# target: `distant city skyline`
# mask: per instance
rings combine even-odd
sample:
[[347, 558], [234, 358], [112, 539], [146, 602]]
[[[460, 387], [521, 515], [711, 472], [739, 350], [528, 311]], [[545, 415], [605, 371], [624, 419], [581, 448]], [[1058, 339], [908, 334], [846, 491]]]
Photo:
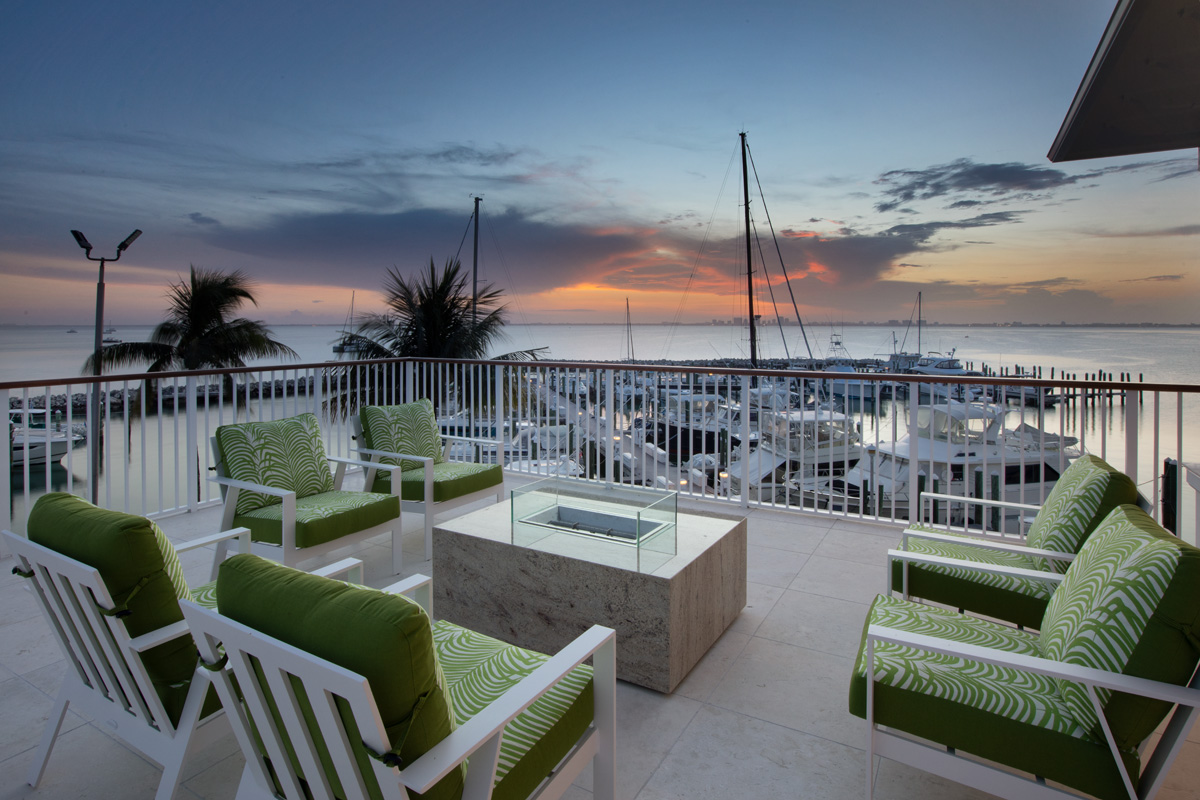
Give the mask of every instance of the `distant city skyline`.
[[0, 58], [0, 323], [83, 325], [93, 315], [96, 272], [68, 233], [79, 228], [105, 256], [136, 227], [145, 233], [107, 272], [106, 320], [113, 325], [159, 322], [167, 285], [196, 267], [245, 271], [258, 285], [259, 307], [243, 313], [272, 324], [340, 324], [354, 294], [357, 311], [382, 310], [379, 290], [388, 267], [408, 274], [456, 255], [471, 268], [471, 197], [483, 195], [480, 280], [504, 291], [511, 323], [623, 321], [627, 298], [634, 321], [706, 322], [747, 316], [738, 132], [747, 130], [753, 161], [751, 212], [767, 268], [756, 283], [755, 312], [796, 317], [769, 232], [774, 227], [801, 318], [823, 324], [906, 319], [920, 290], [927, 318], [944, 323], [1200, 323], [1200, 181], [1195, 150], [1055, 165], [1045, 157], [1113, 9], [1113, 0], [977, 4], [945, 0], [762, 3], [733, 9], [726, 4], [460, 4], [440, 8], [367, 1], [348, 5], [214, 2], [193, 8], [131, 0], [100, 4], [18, 4], [5, 15], [11, 42]]

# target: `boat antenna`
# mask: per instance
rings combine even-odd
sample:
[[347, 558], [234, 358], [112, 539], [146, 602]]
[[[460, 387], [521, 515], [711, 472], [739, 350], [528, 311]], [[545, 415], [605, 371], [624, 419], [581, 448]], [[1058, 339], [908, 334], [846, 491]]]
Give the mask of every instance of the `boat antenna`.
[[478, 275], [479, 235], [479, 213], [482, 196], [476, 195], [474, 198], [474, 209], [473, 213], [474, 223], [473, 281], [472, 286], [472, 322], [477, 322]]
[[632, 363], [635, 359], [634, 346], [634, 341], [629, 300], [626, 296], [626, 323], [627, 337], [628, 361]]
[[740, 132], [742, 163], [744, 211], [745, 216], [748, 300], [750, 364], [752, 369], [757, 369], [758, 365], [753, 298], [754, 289], [753, 283], [752, 255], [748, 179], [746, 132]]

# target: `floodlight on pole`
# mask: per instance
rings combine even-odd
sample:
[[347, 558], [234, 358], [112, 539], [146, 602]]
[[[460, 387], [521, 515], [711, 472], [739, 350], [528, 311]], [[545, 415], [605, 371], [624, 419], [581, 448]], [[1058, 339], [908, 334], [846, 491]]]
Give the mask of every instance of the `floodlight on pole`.
[[[100, 262], [97, 285], [93, 361], [93, 375], [98, 378], [102, 373], [102, 341], [104, 298], [104, 269], [106, 262], [117, 262], [121, 255], [142, 233], [141, 229], [136, 229], [118, 245], [116, 255], [110, 258], [106, 257], [95, 258], [91, 256], [92, 246], [84, 234], [78, 230], [70, 231], [79, 246], [85, 250], [85, 256], [88, 260]], [[100, 400], [101, 386], [98, 380], [93, 383], [91, 395], [91, 424], [89, 434], [89, 447], [91, 455], [91, 502], [98, 505], [99, 468], [100, 464]]]

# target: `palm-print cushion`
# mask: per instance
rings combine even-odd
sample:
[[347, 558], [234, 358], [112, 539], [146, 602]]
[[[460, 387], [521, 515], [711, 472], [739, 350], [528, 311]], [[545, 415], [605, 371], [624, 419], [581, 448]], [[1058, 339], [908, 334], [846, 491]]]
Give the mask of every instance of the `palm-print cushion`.
[[[1087, 537], [1117, 505], [1137, 503], [1137, 492], [1132, 480], [1097, 457], [1086, 454], [1075, 460], [1062, 474], [1046, 498], [1027, 534], [1027, 544], [1031, 547], [1069, 553], [1077, 553]], [[1045, 560], [1044, 569], [1051, 569], [1061, 573], [1066, 571], [1068, 562]]]
[[[509, 724], [503, 736], [493, 798], [526, 798], [573, 746], [593, 719], [593, 688], [591, 667], [581, 665]], [[462, 725], [513, 686], [548, 660], [547, 656], [514, 646], [445, 621], [433, 624], [433, 639], [439, 662], [443, 670], [457, 723]]]
[[[1054, 584], [1016, 576], [990, 574], [964, 567], [908, 563], [908, 587], [909, 596], [917, 597], [1032, 628], [1040, 627]], [[978, 546], [973, 538], [964, 536], [961, 543], [910, 537], [907, 544], [910, 552], [996, 566], [1042, 571], [1044, 559], [1011, 552], [991, 550]], [[899, 593], [903, 588], [903, 562], [896, 560], [891, 563], [893, 591]], [[927, 530], [941, 534], [952, 532], [919, 526], [910, 526], [910, 530]]]
[[[1200, 593], [1200, 551], [1169, 534], [1136, 506], [1127, 505], [1116, 508], [1087, 540], [1050, 602], [1042, 624], [1041, 649], [1044, 657], [1088, 667], [1177, 683], [1186, 683], [1200, 658], [1200, 605], [1194, 600]], [[1098, 689], [1098, 695], [1115, 738], [1120, 746], [1136, 746], [1151, 732], [1168, 710], [1164, 704]], [[1060, 690], [1074, 717], [1089, 730], [1099, 731], [1097, 718], [1084, 688], [1069, 681], [1060, 681]]]
[[[388, 494], [348, 491], [329, 491], [296, 499], [296, 546], [303, 548], [330, 541], [380, 525], [399, 516], [400, 512], [399, 498]], [[282, 544], [283, 507], [280, 503], [254, 509], [244, 514], [236, 514], [232, 525], [249, 527], [253, 541], [275, 544]]]
[[[360, 416], [364, 437], [364, 444], [370, 449], [392, 452], [434, 459], [435, 463], [441, 463], [444, 459], [440, 432], [437, 427], [432, 404], [427, 398], [405, 404], [390, 406], [366, 406]], [[402, 461], [384, 456], [379, 462], [394, 465], [400, 463], [405, 470], [422, 466], [420, 461]]]
[[[275, 421], [238, 423], [218, 427], [215, 436], [225, 476], [295, 492], [299, 498], [333, 490], [333, 480], [315, 415], [306, 413], [293, 417]], [[239, 495], [235, 513], [242, 514], [258, 508], [281, 503], [281, 497], [243, 490]]]
[[[874, 722], [1051, 779], [1101, 798], [1122, 798], [1126, 791], [1106, 743], [1091, 736], [1079, 726], [1052, 678], [883, 642], [876, 642], [874, 656]], [[866, 717], [866, 630], [871, 624], [1034, 657], [1039, 656], [1038, 635], [992, 622], [880, 594], [868, 612], [850, 686], [849, 709], [856, 716]], [[1130, 749], [1122, 755], [1132, 774], [1139, 774], [1137, 750]]]
[[[500, 485], [503, 481], [503, 470], [500, 464], [480, 464], [447, 461], [433, 465], [433, 502], [440, 503]], [[424, 482], [425, 472], [423, 468], [405, 470], [400, 473], [402, 500], [419, 502], [424, 501]], [[372, 487], [373, 492], [390, 493], [393, 476], [385, 471], [378, 471]]]
[[188, 586], [177, 552], [165, 534], [157, 524], [151, 522], [156, 544], [163, 558], [164, 570], [170, 580], [176, 596], [180, 600], [190, 600], [194, 599], [193, 595]]

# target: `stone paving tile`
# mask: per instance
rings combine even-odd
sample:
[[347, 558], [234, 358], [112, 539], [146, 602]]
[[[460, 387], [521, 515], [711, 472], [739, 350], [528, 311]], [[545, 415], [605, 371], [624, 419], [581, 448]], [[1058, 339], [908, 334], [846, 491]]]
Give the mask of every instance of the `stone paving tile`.
[[797, 577], [810, 557], [808, 554], [755, 545], [748, 545], [747, 549], [748, 569], [748, 581], [784, 588], [788, 587]]
[[866, 604], [870, 603], [876, 595], [886, 590], [886, 575], [884, 563], [869, 566], [842, 559], [813, 555], [808, 560], [797, 576], [787, 587], [793, 590]]

